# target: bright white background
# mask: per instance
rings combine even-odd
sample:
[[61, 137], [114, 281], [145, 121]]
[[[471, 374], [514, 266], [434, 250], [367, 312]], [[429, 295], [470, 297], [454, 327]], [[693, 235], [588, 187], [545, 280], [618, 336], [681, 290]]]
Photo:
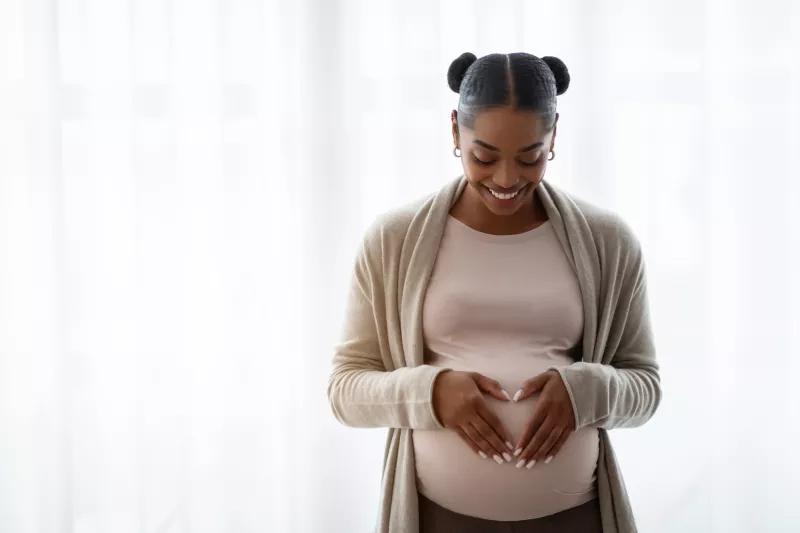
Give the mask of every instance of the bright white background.
[[572, 71], [573, 86], [561, 99], [557, 154], [547, 178], [581, 196], [623, 214], [645, 245], [665, 397], [659, 415], [644, 428], [613, 433], [642, 532], [797, 532], [800, 522], [799, 388], [800, 258], [800, 7], [796, 1], [608, 1], [144, 0], [0, 0], [0, 531], [10, 533], [345, 533], [370, 531], [377, 506], [384, 432], [340, 428], [331, 415], [324, 392], [352, 260], [362, 230], [380, 211], [435, 190], [460, 172], [451, 152], [448, 115], [457, 100], [444, 81], [448, 65], [458, 54], [521, 51], [561, 57]]

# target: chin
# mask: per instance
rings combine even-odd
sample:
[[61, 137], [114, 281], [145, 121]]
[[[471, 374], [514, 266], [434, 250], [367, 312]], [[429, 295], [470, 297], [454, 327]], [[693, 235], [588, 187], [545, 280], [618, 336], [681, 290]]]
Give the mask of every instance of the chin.
[[511, 209], [499, 209], [491, 204], [486, 202], [484, 202], [487, 208], [492, 213], [497, 216], [511, 216], [515, 214], [519, 211], [521, 206]]

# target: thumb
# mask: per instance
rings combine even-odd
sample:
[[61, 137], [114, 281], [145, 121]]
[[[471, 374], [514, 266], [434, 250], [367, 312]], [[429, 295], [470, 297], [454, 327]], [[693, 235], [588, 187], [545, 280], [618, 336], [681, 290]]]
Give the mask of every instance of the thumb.
[[511, 399], [507, 392], [503, 390], [498, 382], [483, 375], [478, 373], [473, 373], [473, 378], [479, 389], [484, 392], [502, 401], [510, 401]]
[[548, 371], [543, 373], [542, 373], [524, 383], [522, 388], [515, 394], [514, 399], [515, 402], [522, 401], [542, 391], [554, 372]]

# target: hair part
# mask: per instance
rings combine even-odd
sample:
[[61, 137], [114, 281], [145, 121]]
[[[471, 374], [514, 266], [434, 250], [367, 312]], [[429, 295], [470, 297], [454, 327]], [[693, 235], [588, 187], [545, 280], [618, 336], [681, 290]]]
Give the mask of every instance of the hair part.
[[511, 107], [515, 109], [535, 112], [541, 115], [549, 130], [555, 125], [557, 96], [563, 94], [569, 87], [570, 77], [566, 66], [559, 58], [547, 56], [542, 58], [526, 53], [491, 54], [478, 59], [474, 54], [464, 53], [452, 62], [448, 70], [448, 86], [459, 95], [458, 114], [458, 123], [471, 128], [477, 116], [483, 110], [499, 107]]

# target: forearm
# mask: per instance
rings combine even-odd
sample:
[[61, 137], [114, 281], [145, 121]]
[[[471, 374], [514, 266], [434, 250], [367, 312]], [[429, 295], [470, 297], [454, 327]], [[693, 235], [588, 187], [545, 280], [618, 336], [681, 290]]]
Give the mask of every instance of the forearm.
[[617, 368], [611, 365], [580, 362], [569, 366], [556, 369], [563, 378], [572, 401], [577, 429], [584, 427], [596, 427], [606, 429], [638, 427], [647, 422], [657, 410], [661, 400], [661, 392], [660, 379], [657, 366], [649, 366], [643, 365], [636, 368]]
[[378, 427], [424, 429], [436, 429], [442, 427], [434, 413], [432, 398], [433, 386], [436, 378], [444, 369], [426, 365], [410, 368], [402, 368], [392, 371], [384, 371], [361, 368], [345, 364], [341, 364], [336, 366], [330, 377], [328, 389], [328, 397], [335, 416], [342, 423], [351, 427], [374, 428]]

